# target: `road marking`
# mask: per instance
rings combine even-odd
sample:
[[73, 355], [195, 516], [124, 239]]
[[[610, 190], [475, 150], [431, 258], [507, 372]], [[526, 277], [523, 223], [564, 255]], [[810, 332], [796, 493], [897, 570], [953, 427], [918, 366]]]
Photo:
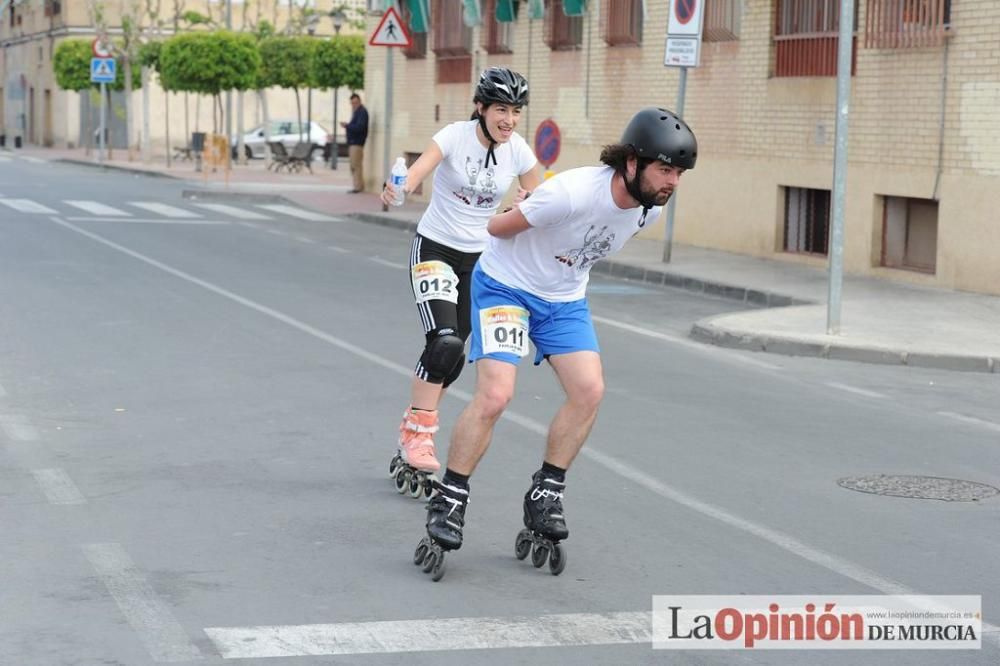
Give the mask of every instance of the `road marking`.
[[228, 225], [233, 224], [228, 221], [196, 219], [141, 218], [101, 217], [93, 216], [66, 216], [64, 219], [71, 221], [84, 222], [113, 222], [121, 224], [147, 224], [170, 225]]
[[251, 210], [223, 204], [203, 203], [195, 203], [194, 205], [204, 209], [234, 217], [241, 220], [270, 220], [271, 218]]
[[592, 315], [592, 319], [596, 322], [630, 332], [676, 344], [713, 358], [736, 362], [770, 370], [781, 370], [780, 366], [746, 356], [742, 353], [726, 350], [725, 354], [720, 355], [716, 353], [722, 348], [707, 346], [680, 336], [662, 333], [634, 325], [624, 323], [604, 317]]
[[382, 265], [386, 266], [391, 268], [398, 269], [408, 270], [409, 267], [405, 264], [397, 262], [394, 262], [377, 257], [369, 257], [370, 261]]
[[[793, 555], [840, 575], [887, 594], [921, 594], [900, 583], [852, 562], [808, 545], [792, 536], [746, 519], [673, 488], [654, 477], [588, 445], [581, 450], [580, 455], [659, 496], [731, 527], [759, 538]], [[57, 224], [154, 267], [283, 323], [295, 329], [404, 377], [412, 377], [412, 368], [394, 362], [276, 310], [201, 279], [53, 216], [50, 220]], [[547, 436], [549, 426], [509, 410], [501, 417], [543, 437]], [[472, 395], [465, 391], [451, 387], [446, 395], [468, 402], [472, 401]], [[991, 632], [990, 638], [1000, 644], [1000, 627], [983, 621], [984, 632]]]
[[187, 219], [200, 217], [200, 215], [191, 211], [166, 204], [155, 202], [127, 202], [131, 205], [173, 219]]
[[18, 156], [23, 160], [32, 163], [45, 163], [48, 161], [43, 159], [35, 157], [27, 156]]
[[84, 553], [102, 580], [128, 622], [136, 632], [149, 653], [156, 662], [176, 662], [202, 659], [201, 653], [191, 641], [166, 604], [160, 599], [121, 546], [116, 543], [84, 544]]
[[262, 204], [257, 207], [288, 216], [311, 221], [320, 221], [329, 222], [338, 221], [337, 219], [326, 215], [303, 209], [293, 206], [278, 204]]
[[333, 245], [328, 245], [327, 248], [336, 252], [341, 253], [349, 253], [352, 251], [351, 250], [337, 246]]
[[299, 235], [296, 235], [291, 237], [297, 241], [308, 244], [315, 244], [316, 241], [307, 237]]
[[3, 204], [15, 210], [23, 213], [44, 214], [57, 214], [57, 212], [43, 205], [28, 199], [0, 199], [0, 204]]
[[647, 611], [597, 614], [572, 614], [514, 617], [476, 617], [311, 625], [208, 628], [204, 630], [225, 659], [372, 654], [457, 650], [651, 643], [651, 613]]
[[14, 414], [0, 414], [0, 427], [11, 441], [37, 441], [39, 438], [38, 432], [23, 416]]
[[64, 200], [63, 203], [67, 204], [93, 214], [108, 217], [129, 217], [131, 214], [125, 211], [95, 201], [79, 200]]
[[2, 385], [0, 385], [0, 398], [3, 398], [7, 396], [7, 392], [6, 391]]
[[60, 505], [77, 505], [86, 503], [86, 500], [76, 485], [63, 469], [51, 468], [49, 469], [39, 469], [32, 472], [39, 485], [51, 504]]
[[884, 394], [836, 382], [826, 382], [825, 384], [830, 387], [844, 391], [867, 397], [883, 399], [888, 397]]
[[937, 411], [939, 415], [954, 419], [966, 423], [986, 428], [995, 431], [1000, 432], [1000, 424], [994, 423], [994, 422], [949, 411]]

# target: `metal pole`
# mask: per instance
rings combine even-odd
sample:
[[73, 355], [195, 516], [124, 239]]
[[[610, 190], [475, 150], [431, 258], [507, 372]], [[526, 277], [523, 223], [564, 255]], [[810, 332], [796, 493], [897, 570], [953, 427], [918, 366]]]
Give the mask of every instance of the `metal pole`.
[[106, 95], [105, 91], [106, 87], [106, 83], [100, 83], [100, 94], [101, 98], [99, 124], [99, 163], [103, 163], [105, 159], [105, 124], [106, 114], [105, 99]]
[[[393, 105], [393, 60], [394, 52], [393, 47], [387, 47], [386, 80], [384, 118], [383, 157], [383, 170], [384, 174], [388, 174], [391, 153], [390, 149], [391, 125], [391, 112]], [[388, 206], [383, 203], [383, 211], [388, 211]]]
[[[662, 261], [665, 263], [670, 263], [672, 254], [672, 242], [674, 225], [676, 201], [679, 193], [675, 190], [672, 194], [668, 203], [665, 234], [666, 238]], [[681, 67], [680, 72], [678, 98], [675, 113], [678, 117], [683, 118], [686, 92], [687, 75], [688, 67]]]
[[333, 93], [333, 145], [331, 153], [331, 169], [337, 170], [338, 166], [339, 148], [337, 134], [339, 130], [338, 115], [338, 95], [339, 89], [335, 87]]
[[840, 335], [840, 325], [843, 273], [843, 233], [847, 162], [848, 130], [854, 14], [854, 0], [841, 0], [838, 51], [837, 102], [836, 137], [835, 145], [832, 214], [829, 242], [829, 291], [827, 325], [827, 335]]

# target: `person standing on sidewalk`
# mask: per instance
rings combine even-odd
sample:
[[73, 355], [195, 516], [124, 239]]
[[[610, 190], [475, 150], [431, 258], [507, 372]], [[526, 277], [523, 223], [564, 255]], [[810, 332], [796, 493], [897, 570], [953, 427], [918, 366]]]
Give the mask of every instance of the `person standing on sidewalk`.
[[345, 129], [346, 137], [349, 149], [349, 155], [350, 167], [353, 179], [353, 188], [350, 193], [360, 193], [364, 189], [363, 166], [363, 152], [368, 133], [369, 117], [366, 107], [362, 104], [359, 94], [355, 93], [350, 96], [350, 103], [353, 109], [350, 121], [340, 123]]
[[[469, 291], [471, 272], [489, 237], [486, 227], [516, 177], [519, 182], [518, 200], [540, 184], [536, 157], [522, 137], [514, 131], [519, 121], [522, 107], [528, 103], [528, 83], [523, 76], [506, 68], [490, 67], [481, 74], [474, 96], [475, 112], [471, 120], [449, 124], [436, 133], [424, 152], [408, 170], [405, 192], [412, 193], [436, 167], [430, 203], [419, 222], [410, 253], [411, 286], [424, 331], [423, 348], [411, 383], [410, 400], [399, 429], [398, 452], [389, 466], [398, 491], [417, 497], [431, 494], [431, 475], [439, 470], [433, 437], [438, 428], [438, 405], [445, 388], [457, 379], [463, 368], [465, 343], [470, 332]], [[381, 200], [389, 205], [397, 195], [392, 186], [386, 183]]]
[[642, 109], [630, 120], [619, 143], [604, 147], [600, 158], [604, 165], [572, 169], [546, 180], [529, 198], [489, 221], [490, 242], [473, 273], [471, 289], [473, 325], [469, 359], [475, 362], [478, 376], [473, 399], [461, 413], [453, 430], [446, 470], [429, 505], [426, 524], [427, 536], [419, 543], [413, 559], [437, 580], [443, 575], [443, 551], [460, 548], [469, 491], [469, 479], [490, 444], [494, 426], [513, 396], [519, 360], [528, 353], [528, 341], [535, 343], [535, 366], [547, 359], [567, 396], [549, 426], [544, 458], [524, 498], [524, 529], [516, 538], [515, 555], [522, 560], [531, 550], [533, 564], [540, 567], [548, 557], [551, 572], [558, 575], [566, 563], [559, 542], [568, 536], [562, 501], [567, 471], [591, 431], [605, 389], [599, 348], [586, 297], [590, 269], [596, 262], [621, 249], [627, 241], [658, 216], [686, 170], [694, 168], [697, 156], [697, 140], [687, 124], [670, 111], [653, 107]]

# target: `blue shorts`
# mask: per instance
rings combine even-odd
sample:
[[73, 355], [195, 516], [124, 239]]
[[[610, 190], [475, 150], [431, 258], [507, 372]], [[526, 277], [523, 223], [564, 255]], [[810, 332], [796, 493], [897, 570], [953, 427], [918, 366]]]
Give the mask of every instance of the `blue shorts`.
[[[481, 358], [490, 358], [518, 365], [521, 357], [515, 350], [519, 346], [527, 352], [527, 341], [523, 339], [524, 329], [536, 349], [534, 364], [539, 365], [547, 356], [582, 351], [600, 351], [586, 298], [568, 302], [550, 302], [521, 290], [509, 287], [489, 277], [477, 266], [473, 271], [471, 289], [471, 341], [469, 361], [473, 362]], [[484, 339], [489, 349], [484, 352]]]

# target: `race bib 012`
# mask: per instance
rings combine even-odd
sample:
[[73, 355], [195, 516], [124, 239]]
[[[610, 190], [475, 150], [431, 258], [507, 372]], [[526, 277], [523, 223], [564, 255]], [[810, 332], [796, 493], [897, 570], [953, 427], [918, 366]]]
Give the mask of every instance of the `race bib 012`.
[[523, 358], [528, 352], [529, 311], [513, 304], [486, 308], [480, 311], [480, 322], [483, 351], [486, 354], [501, 352], [512, 353]]
[[447, 263], [440, 261], [428, 261], [413, 265], [411, 269], [411, 277], [413, 288], [417, 303], [424, 303], [431, 300], [445, 300], [457, 305], [458, 298], [458, 279], [453, 269]]

